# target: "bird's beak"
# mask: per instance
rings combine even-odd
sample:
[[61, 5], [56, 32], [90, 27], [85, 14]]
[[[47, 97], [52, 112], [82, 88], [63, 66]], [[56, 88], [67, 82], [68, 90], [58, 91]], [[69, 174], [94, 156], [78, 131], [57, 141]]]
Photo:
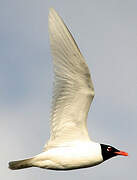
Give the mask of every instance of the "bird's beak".
[[116, 155], [128, 156], [128, 153], [123, 151], [118, 151], [114, 152]]

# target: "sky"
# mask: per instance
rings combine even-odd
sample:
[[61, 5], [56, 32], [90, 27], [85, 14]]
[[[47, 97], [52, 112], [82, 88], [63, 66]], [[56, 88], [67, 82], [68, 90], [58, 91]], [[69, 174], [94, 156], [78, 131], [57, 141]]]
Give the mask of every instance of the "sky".
[[[131, 178], [136, 180], [137, 174], [136, 168], [137, 156], [137, 142], [136, 144], [137, 135], [137, 64], [137, 0], [131, 0], [73, 0], [65, 1], [61, 0], [55, 1], [51, 0], [0, 0], [0, 135], [1, 139], [0, 162], [0, 179], [13, 180], [36, 180], [51, 179], [57, 180], [84, 179], [89, 180], [112, 179], [110, 180], [121, 179], [128, 180]], [[81, 51], [85, 58], [91, 73], [95, 89], [95, 97], [92, 103], [88, 117], [88, 128], [91, 139], [98, 142], [112, 145], [117, 148], [129, 152], [129, 157], [117, 157], [107, 161], [95, 167], [84, 169], [62, 172], [55, 171], [37, 168], [31, 168], [18, 171], [12, 171], [8, 169], [8, 161], [28, 158], [40, 153], [49, 137], [50, 112], [52, 92], [53, 72], [52, 60], [50, 52], [48, 32], [48, 13], [50, 7], [53, 7], [63, 19], [73, 35]]]

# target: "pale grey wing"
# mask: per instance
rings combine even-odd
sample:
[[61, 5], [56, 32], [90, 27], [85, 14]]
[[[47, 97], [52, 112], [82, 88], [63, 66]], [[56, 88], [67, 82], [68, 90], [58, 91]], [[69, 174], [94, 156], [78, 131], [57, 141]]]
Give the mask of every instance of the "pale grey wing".
[[47, 145], [58, 145], [62, 143], [71, 142], [77, 140], [89, 140], [86, 121], [91, 102], [94, 96], [94, 90], [92, 82], [90, 77], [90, 73], [88, 68], [82, 55], [71, 34], [65, 25], [62, 20], [55, 11], [54, 9], [50, 9], [49, 16], [49, 30], [51, 50], [53, 56], [54, 72], [55, 76], [54, 83], [53, 97], [52, 101], [51, 124], [51, 136], [49, 141]]

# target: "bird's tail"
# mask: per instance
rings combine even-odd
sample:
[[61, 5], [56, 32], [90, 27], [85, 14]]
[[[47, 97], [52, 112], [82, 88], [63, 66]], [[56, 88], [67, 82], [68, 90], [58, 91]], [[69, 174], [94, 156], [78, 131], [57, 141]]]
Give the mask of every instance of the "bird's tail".
[[33, 163], [33, 158], [29, 158], [31, 159], [26, 159], [22, 160], [9, 162], [9, 168], [12, 170], [16, 170], [26, 168], [32, 167], [33, 166], [32, 161]]

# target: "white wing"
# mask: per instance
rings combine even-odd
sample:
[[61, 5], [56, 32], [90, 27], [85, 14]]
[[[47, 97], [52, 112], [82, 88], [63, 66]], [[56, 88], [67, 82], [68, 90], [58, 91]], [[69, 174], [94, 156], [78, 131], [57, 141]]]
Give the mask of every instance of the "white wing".
[[90, 77], [90, 73], [88, 68], [82, 55], [78, 47], [71, 34], [65, 25], [62, 20], [55, 11], [54, 9], [50, 9], [49, 16], [49, 30], [51, 49], [53, 57], [54, 71], [55, 76], [54, 83], [53, 97], [52, 101], [51, 124], [51, 136], [47, 146], [55, 146], [71, 142], [77, 140], [84, 141], [89, 139], [87, 128], [87, 124], [86, 122], [89, 109], [94, 96], [94, 90], [92, 82]]

